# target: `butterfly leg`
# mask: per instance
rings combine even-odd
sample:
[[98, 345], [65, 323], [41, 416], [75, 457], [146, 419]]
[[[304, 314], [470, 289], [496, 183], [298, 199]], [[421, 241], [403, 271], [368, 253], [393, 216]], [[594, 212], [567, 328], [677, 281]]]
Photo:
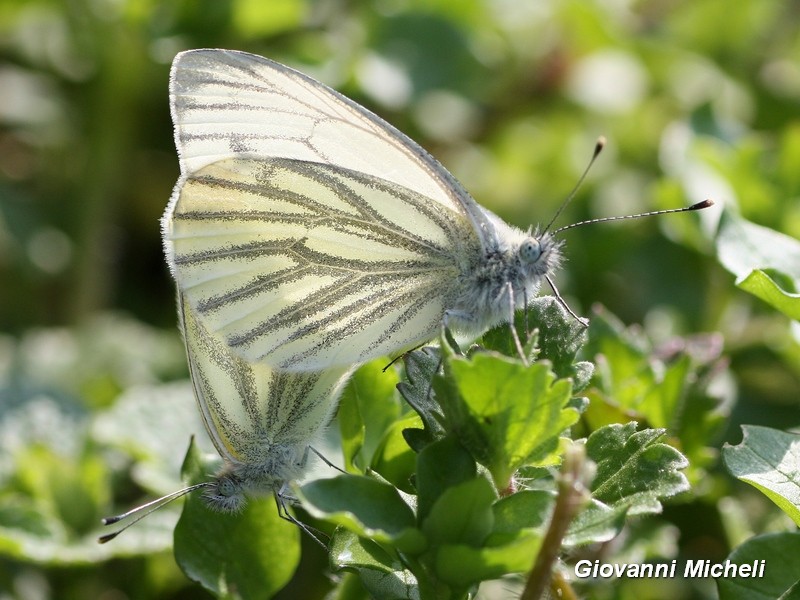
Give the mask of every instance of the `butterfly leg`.
[[345, 471], [334, 464], [330, 461], [322, 454], [312, 446], [307, 446], [304, 457], [304, 464], [309, 451], [313, 452], [319, 458], [328, 466], [342, 473], [346, 473]]
[[524, 327], [526, 339], [526, 344], [530, 339], [530, 332], [528, 314], [528, 302], [527, 289], [523, 289], [523, 295], [524, 317]]
[[422, 348], [427, 344], [422, 343], [409, 350], [405, 351], [391, 359], [387, 365], [382, 368], [382, 372], [386, 372], [393, 364], [399, 360], [404, 358], [408, 354]]
[[303, 523], [293, 516], [288, 510], [287, 505], [287, 501], [297, 501], [292, 497], [287, 495], [288, 484], [284, 482], [280, 488], [274, 492], [274, 496], [279, 517], [297, 526], [327, 551], [328, 549], [326, 543], [322, 541], [322, 537], [328, 538], [324, 533]]
[[528, 361], [526, 357], [517, 331], [515, 325], [515, 314], [516, 306], [513, 287], [510, 281], [506, 283], [507, 294], [509, 302], [509, 325], [511, 334], [518, 353], [524, 365], [528, 366]]
[[560, 294], [552, 279], [548, 274], [545, 277], [553, 292], [556, 299], [569, 314], [584, 327], [588, 327], [589, 323], [588, 319], [583, 318], [578, 316], [571, 308], [566, 302]]
[[460, 310], [452, 310], [448, 309], [444, 311], [442, 319], [442, 336], [459, 355], [463, 355], [459, 345], [456, 341], [449, 324], [450, 319], [467, 323], [475, 322], [474, 316], [470, 313]]

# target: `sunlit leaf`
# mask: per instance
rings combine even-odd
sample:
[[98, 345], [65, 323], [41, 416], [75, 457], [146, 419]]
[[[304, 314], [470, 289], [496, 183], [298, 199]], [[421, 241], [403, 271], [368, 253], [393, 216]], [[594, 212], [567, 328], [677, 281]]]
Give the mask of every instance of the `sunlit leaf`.
[[723, 449], [723, 456], [726, 466], [733, 475], [757, 488], [776, 504], [800, 526], [800, 435], [763, 427], [748, 425], [742, 426], [743, 440], [739, 445], [734, 446], [726, 445]]

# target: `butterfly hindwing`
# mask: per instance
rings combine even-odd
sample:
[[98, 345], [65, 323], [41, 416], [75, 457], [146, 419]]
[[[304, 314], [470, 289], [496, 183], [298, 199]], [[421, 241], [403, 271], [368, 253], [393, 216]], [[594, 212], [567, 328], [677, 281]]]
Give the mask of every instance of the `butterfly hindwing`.
[[398, 185], [333, 166], [282, 159], [237, 159], [216, 162], [189, 176], [177, 190], [168, 234], [170, 259], [179, 288], [210, 330], [223, 336], [233, 350], [246, 359], [289, 370], [312, 370], [364, 361], [419, 344], [435, 335], [460, 273], [468, 267], [463, 258], [480, 254], [480, 248], [463, 216]]
[[[347, 380], [351, 369], [345, 368], [299, 373], [290, 373], [274, 370], [263, 364], [251, 364], [234, 354], [223, 340], [207, 331], [183, 297], [179, 294], [179, 314], [186, 345], [191, 377], [196, 397], [207, 431], [220, 455], [229, 463], [259, 470], [279, 481], [288, 478], [296, 467], [296, 463], [330, 419], [342, 387]], [[283, 459], [288, 459], [290, 464], [280, 464]]]

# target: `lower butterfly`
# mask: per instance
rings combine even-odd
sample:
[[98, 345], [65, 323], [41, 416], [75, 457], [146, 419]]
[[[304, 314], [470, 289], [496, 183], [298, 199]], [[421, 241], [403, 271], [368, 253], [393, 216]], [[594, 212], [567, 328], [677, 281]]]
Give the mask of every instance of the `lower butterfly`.
[[177, 285], [203, 326], [222, 338], [239, 357], [287, 371], [313, 371], [360, 363], [385, 355], [395, 355], [434, 338], [442, 324], [466, 337], [476, 336], [495, 324], [513, 319], [513, 313], [535, 295], [545, 279], [556, 290], [550, 277], [561, 261], [561, 243], [549, 229], [520, 231], [476, 203], [448, 171], [420, 146], [373, 113], [312, 78], [268, 59], [242, 52], [207, 49], [178, 53], [171, 69], [170, 100], [181, 173], [162, 221], [166, 256]]
[[273, 370], [262, 364], [249, 364], [232, 353], [226, 344], [208, 332], [196, 318], [185, 302], [180, 300], [181, 323], [185, 338], [191, 379], [200, 411], [210, 438], [224, 461], [223, 468], [204, 495], [212, 507], [229, 512], [238, 511], [244, 503], [246, 494], [279, 490], [284, 483], [297, 478], [304, 468], [310, 445], [316, 441], [325, 425], [330, 421], [340, 393], [352, 369], [343, 368], [312, 372], [290, 373]]
[[[250, 364], [234, 354], [224, 341], [208, 332], [195, 316], [187, 302], [179, 295], [178, 307], [181, 326], [184, 335], [191, 378], [197, 403], [209, 436], [223, 460], [223, 466], [212, 480], [186, 488], [125, 514], [104, 520], [107, 526], [135, 514], [139, 516], [129, 526], [170, 500], [195, 490], [201, 490], [210, 508], [224, 512], [237, 512], [245, 505], [247, 496], [269, 493], [281, 495], [286, 484], [302, 475], [311, 446], [316, 441], [335, 410], [338, 398], [353, 369], [346, 367], [314, 372], [291, 373], [276, 371], [263, 364]], [[101, 538], [101, 542], [108, 542], [127, 527]]]

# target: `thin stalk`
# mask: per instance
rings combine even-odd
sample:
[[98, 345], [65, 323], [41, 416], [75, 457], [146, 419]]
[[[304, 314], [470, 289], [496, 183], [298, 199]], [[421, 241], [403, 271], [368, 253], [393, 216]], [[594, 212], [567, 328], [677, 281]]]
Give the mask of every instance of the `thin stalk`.
[[[589, 494], [584, 484], [585, 474], [585, 447], [580, 444], [572, 444], [565, 454], [559, 479], [556, 503], [550, 523], [535, 563], [528, 577], [520, 600], [540, 600], [550, 584], [553, 570], [561, 549], [562, 541], [573, 518], [589, 498]], [[570, 587], [562, 577], [559, 581], [559, 588]], [[570, 588], [569, 593], [574, 595]]]

